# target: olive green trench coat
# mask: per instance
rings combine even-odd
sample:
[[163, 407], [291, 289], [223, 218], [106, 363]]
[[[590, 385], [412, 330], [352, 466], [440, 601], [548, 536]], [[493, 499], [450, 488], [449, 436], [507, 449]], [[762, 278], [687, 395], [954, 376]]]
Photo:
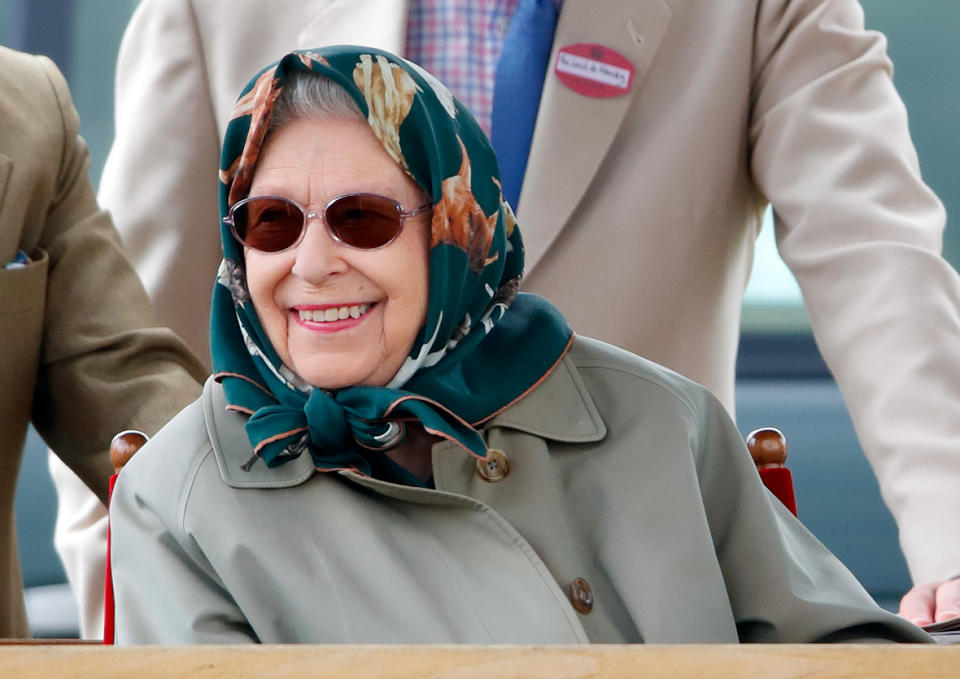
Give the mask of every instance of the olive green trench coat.
[[400, 486], [350, 472], [316, 473], [308, 455], [271, 470], [260, 461], [245, 472], [241, 467], [252, 456], [240, 413], [225, 410], [221, 386], [209, 380], [202, 397], [166, 426], [120, 474], [112, 507], [117, 643], [180, 643], [287, 642], [390, 643], [785, 642], [839, 641], [872, 638], [918, 641], [928, 639], [919, 629], [876, 606], [848, 570], [764, 489], [737, 430], [718, 401], [700, 386], [638, 357], [593, 340], [580, 338], [543, 383], [483, 427], [487, 443], [509, 459], [509, 469], [497, 482], [484, 479], [474, 459], [448, 441], [433, 446], [434, 490]]

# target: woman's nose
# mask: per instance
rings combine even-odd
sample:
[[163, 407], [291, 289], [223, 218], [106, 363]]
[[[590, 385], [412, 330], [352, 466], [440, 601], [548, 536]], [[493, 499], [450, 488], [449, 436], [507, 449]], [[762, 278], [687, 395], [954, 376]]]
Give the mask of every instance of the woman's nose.
[[322, 217], [315, 212], [309, 212], [307, 216], [303, 238], [296, 248], [295, 259], [292, 269], [292, 273], [309, 282], [316, 283], [321, 282], [331, 275], [345, 271], [348, 266], [341, 256], [343, 246], [333, 238], [323, 221]]

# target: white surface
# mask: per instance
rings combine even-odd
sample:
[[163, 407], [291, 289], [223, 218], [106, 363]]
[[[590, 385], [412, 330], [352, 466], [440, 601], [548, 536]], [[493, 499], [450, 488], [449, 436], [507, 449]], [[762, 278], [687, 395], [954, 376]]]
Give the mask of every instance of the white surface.
[[54, 584], [27, 588], [25, 592], [26, 609], [30, 627], [35, 637], [79, 637], [79, 622], [77, 605], [68, 584]]

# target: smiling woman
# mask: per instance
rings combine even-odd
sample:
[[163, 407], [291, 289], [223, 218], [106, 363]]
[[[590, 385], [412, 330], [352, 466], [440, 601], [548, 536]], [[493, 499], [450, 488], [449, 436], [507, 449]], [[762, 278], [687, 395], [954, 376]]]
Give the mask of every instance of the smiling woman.
[[[919, 629], [877, 607], [843, 566], [779, 505], [771, 504], [737, 430], [718, 401], [701, 387], [626, 351], [574, 335], [561, 314], [542, 297], [518, 292], [524, 246], [512, 210], [501, 195], [495, 155], [476, 122], [440, 83], [410, 62], [372, 48], [330, 47], [289, 55], [254, 78], [239, 100], [225, 138], [220, 171], [223, 261], [214, 291], [211, 326], [214, 373], [201, 398], [168, 424], [125, 468], [118, 479], [111, 509], [117, 643], [339, 642], [344, 643], [517, 643], [927, 640]], [[332, 89], [345, 107], [305, 105], [297, 91]]]

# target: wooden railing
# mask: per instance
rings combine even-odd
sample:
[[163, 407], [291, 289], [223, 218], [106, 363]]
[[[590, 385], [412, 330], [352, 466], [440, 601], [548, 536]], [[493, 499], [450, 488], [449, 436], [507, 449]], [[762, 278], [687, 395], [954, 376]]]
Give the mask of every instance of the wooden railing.
[[170, 677], [193, 677], [199, 679], [241, 679], [249, 677], [331, 679], [581, 679], [597, 677], [622, 679], [762, 677], [766, 679], [819, 678], [960, 678], [960, 646], [866, 645], [803, 645], [549, 646], [334, 646], [326, 645], [174, 647], [115, 647], [30, 644], [0, 644], [0, 675], [3, 679], [94, 677], [98, 679], [154, 679]]

